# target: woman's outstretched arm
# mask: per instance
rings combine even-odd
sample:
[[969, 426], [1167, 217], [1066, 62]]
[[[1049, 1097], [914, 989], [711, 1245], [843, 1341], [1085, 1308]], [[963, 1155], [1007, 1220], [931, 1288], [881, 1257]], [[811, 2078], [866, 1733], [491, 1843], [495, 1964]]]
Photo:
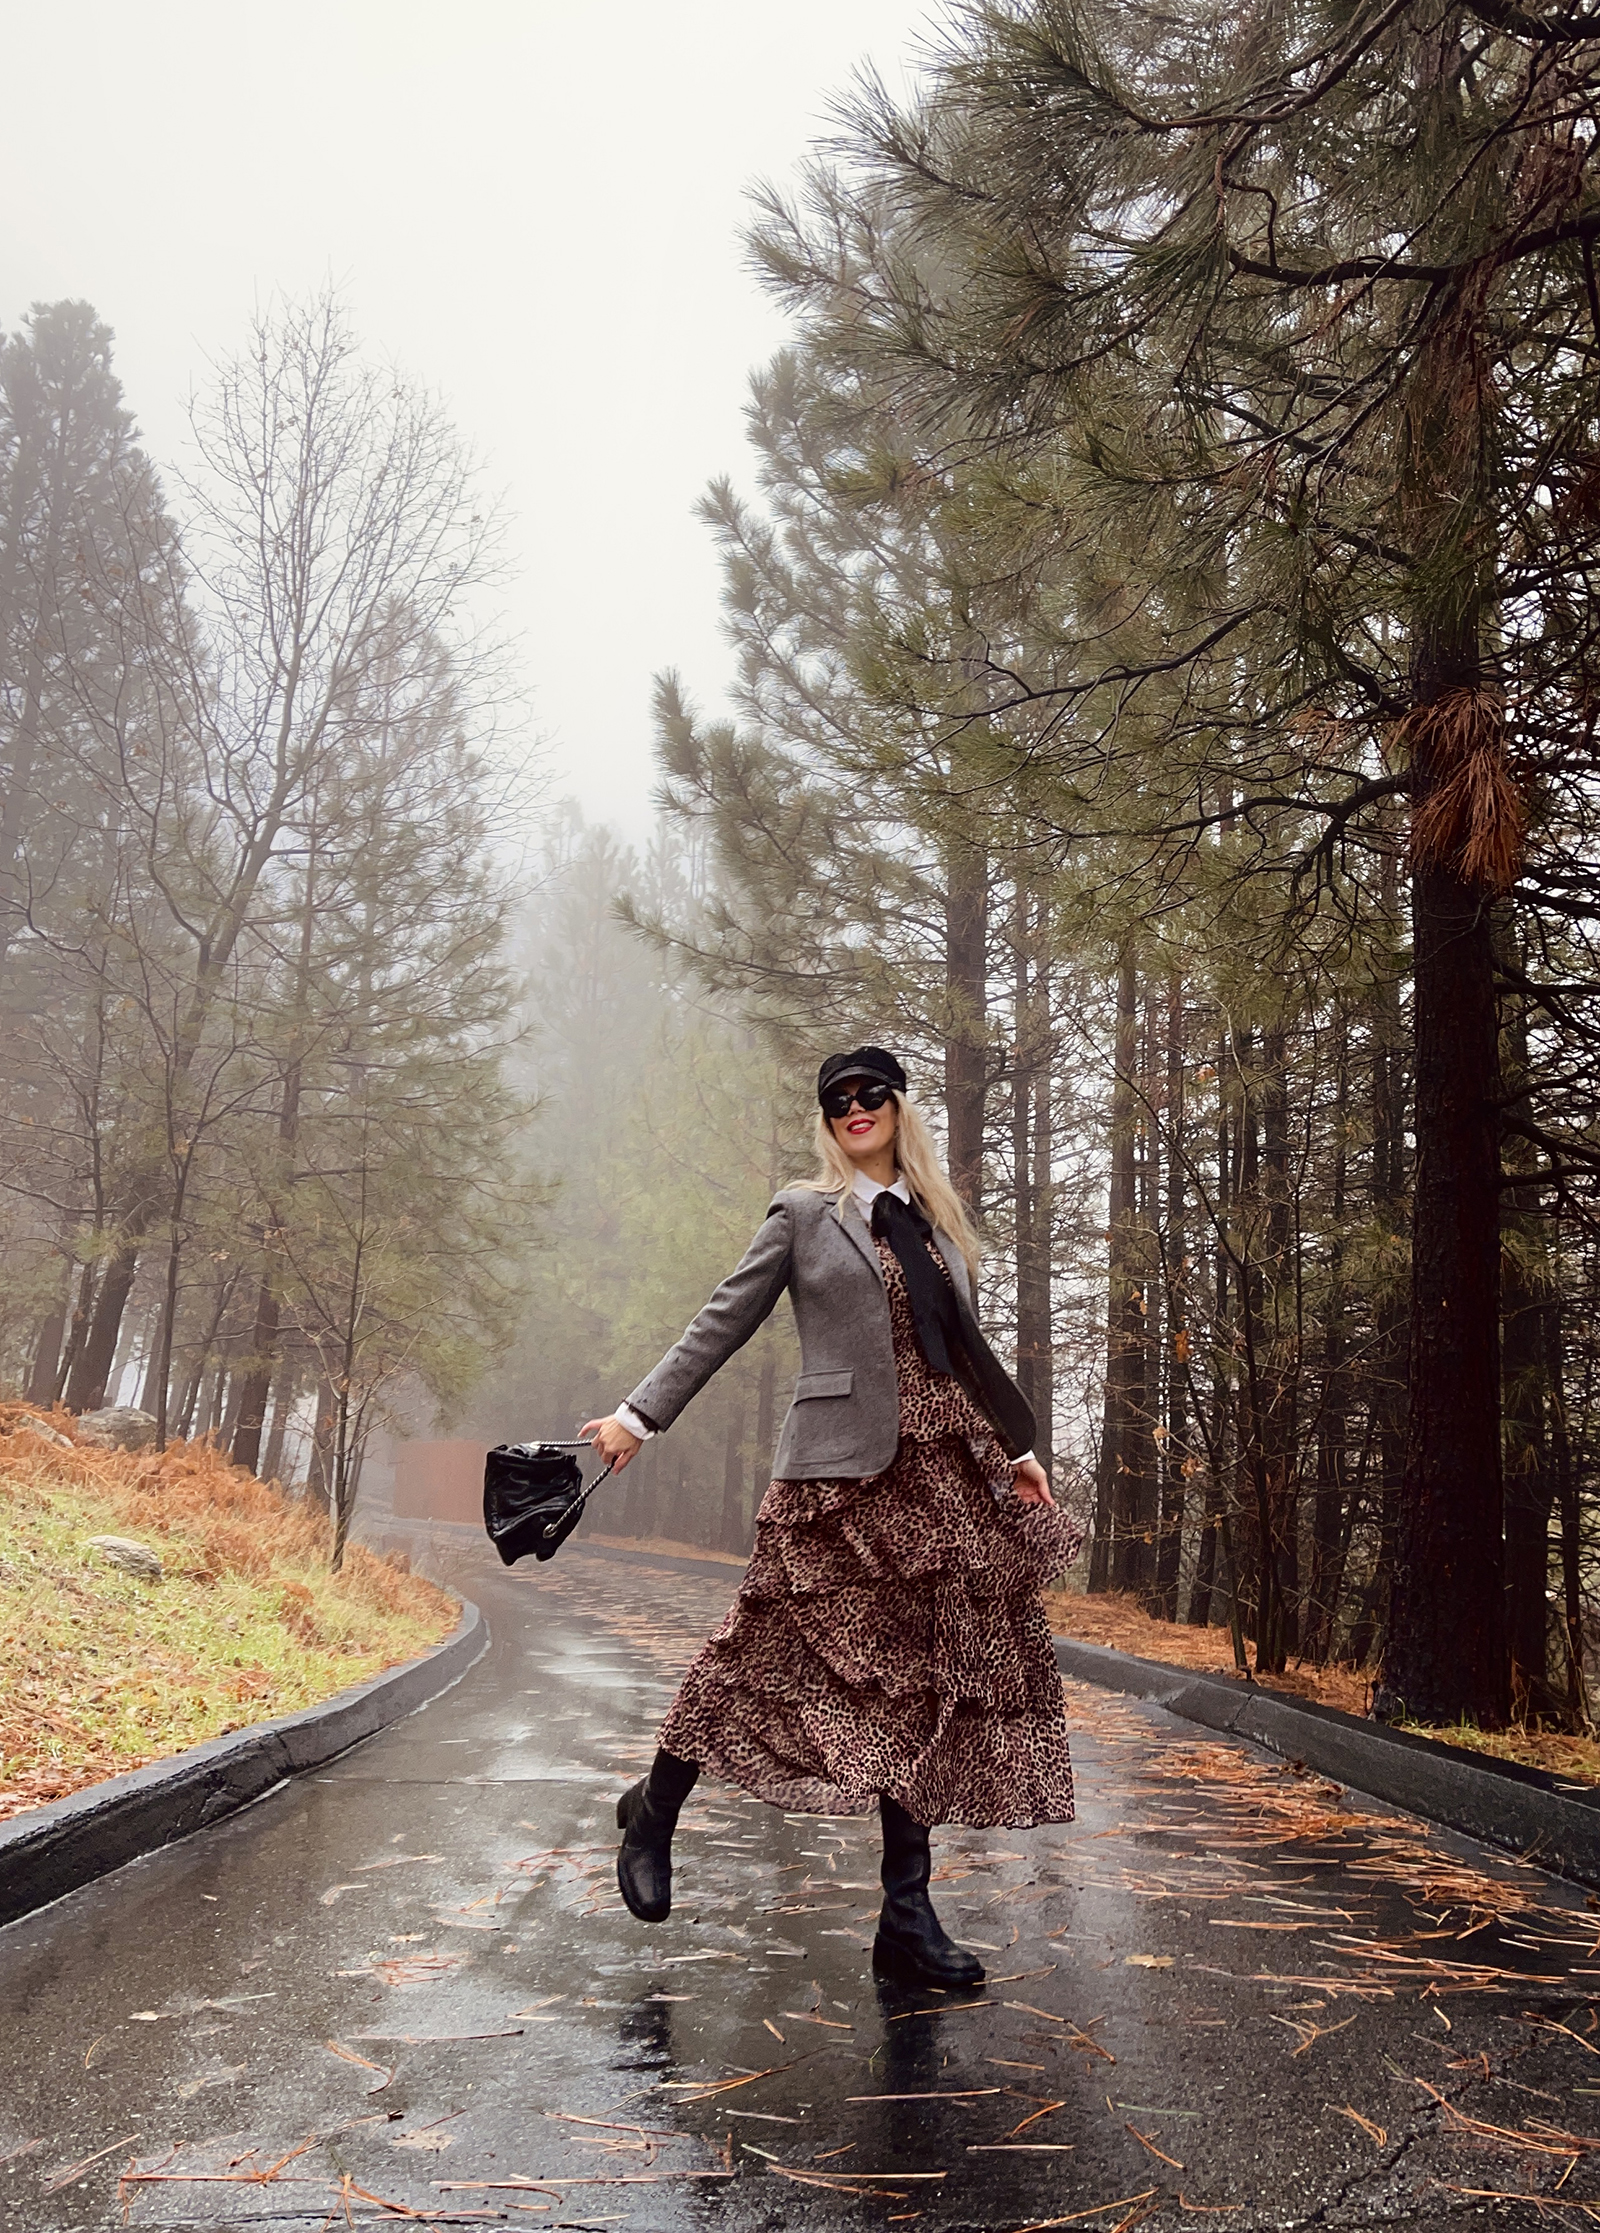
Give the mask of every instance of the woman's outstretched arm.
[[[666, 1429], [719, 1368], [751, 1338], [770, 1314], [789, 1281], [793, 1228], [787, 1204], [775, 1202], [738, 1266], [718, 1287], [681, 1337], [627, 1399], [627, 1407], [660, 1432]], [[641, 1447], [640, 1440], [614, 1415], [586, 1423], [582, 1433], [593, 1436], [596, 1449], [621, 1469]]]

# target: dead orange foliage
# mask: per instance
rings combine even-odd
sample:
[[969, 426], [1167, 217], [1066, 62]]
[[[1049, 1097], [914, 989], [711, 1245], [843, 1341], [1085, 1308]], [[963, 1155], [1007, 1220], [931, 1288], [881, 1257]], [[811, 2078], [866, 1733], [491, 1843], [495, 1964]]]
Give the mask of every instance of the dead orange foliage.
[[[158, 1549], [170, 1583], [216, 1585], [234, 1576], [276, 1592], [276, 1617], [298, 1646], [320, 1651], [333, 1672], [329, 1691], [354, 1678], [340, 1670], [337, 1656], [353, 1648], [321, 1635], [310, 1581], [327, 1568], [331, 1545], [328, 1519], [316, 1507], [237, 1467], [207, 1442], [175, 1443], [162, 1453], [103, 1450], [77, 1440], [71, 1413], [0, 1400], [0, 1487], [25, 1505], [34, 1489], [88, 1492], [113, 1528]], [[131, 1750], [101, 1733], [94, 1710], [99, 1701], [124, 1696], [132, 1674], [155, 1695], [194, 1693], [199, 1678], [182, 1653], [146, 1635], [133, 1666], [112, 1658], [96, 1665], [44, 1645], [23, 1618], [0, 1669], [0, 1821], [159, 1756], [171, 1745]], [[338, 1587], [341, 1601], [360, 1605], [366, 1634], [396, 1638], [400, 1657], [447, 1631], [458, 1615], [454, 1598], [411, 1570], [407, 1560], [350, 1543]], [[222, 1727], [237, 1727], [282, 1708], [269, 1671], [237, 1661], [208, 1671], [203, 1683], [217, 1711], [234, 1714]], [[93, 1598], [69, 1573], [45, 1586], [92, 1618]], [[68, 1439], [65, 1447], [29, 1429], [39, 1421]], [[368, 1645], [381, 1654], [397, 1644]]]
[[[1188, 1626], [1152, 1618], [1126, 1593], [1087, 1595], [1059, 1588], [1045, 1594], [1045, 1606], [1054, 1632], [1170, 1665], [1229, 1676], [1236, 1675], [1229, 1633], [1225, 1628]], [[1366, 1673], [1345, 1665], [1321, 1667], [1292, 1667], [1286, 1674], [1256, 1676], [1259, 1686], [1308, 1699], [1356, 1715], [1366, 1714], [1371, 1686]]]
[[[326, 1558], [330, 1541], [327, 1518], [311, 1503], [289, 1497], [276, 1482], [263, 1481], [232, 1462], [206, 1441], [173, 1443], [162, 1453], [103, 1450], [74, 1440], [70, 1450], [47, 1442], [27, 1430], [24, 1421], [39, 1420], [72, 1439], [75, 1419], [60, 1408], [47, 1412], [26, 1403], [0, 1401], [0, 1468], [18, 1461], [65, 1482], [92, 1486], [109, 1496], [137, 1535], [157, 1538], [180, 1530], [186, 1541], [202, 1543], [206, 1565], [187, 1570], [186, 1577], [203, 1580], [228, 1571], [261, 1579], [283, 1562]], [[381, 1557], [354, 1542], [346, 1548], [346, 1564], [381, 1603], [398, 1612], [415, 1606], [419, 1584], [402, 1557]]]
[[[1228, 1630], [1214, 1627], [1194, 1628], [1151, 1618], [1128, 1593], [1088, 1595], [1060, 1588], [1045, 1594], [1046, 1611], [1054, 1632], [1167, 1665], [1237, 1678]], [[1545, 1771], [1568, 1781], [1600, 1783], [1600, 1739], [1520, 1723], [1497, 1733], [1468, 1727], [1416, 1728], [1415, 1733]], [[1303, 1698], [1364, 1718], [1369, 1710], [1372, 1683], [1368, 1672], [1343, 1663], [1325, 1667], [1293, 1666], [1282, 1675], [1251, 1675], [1261, 1688]]]

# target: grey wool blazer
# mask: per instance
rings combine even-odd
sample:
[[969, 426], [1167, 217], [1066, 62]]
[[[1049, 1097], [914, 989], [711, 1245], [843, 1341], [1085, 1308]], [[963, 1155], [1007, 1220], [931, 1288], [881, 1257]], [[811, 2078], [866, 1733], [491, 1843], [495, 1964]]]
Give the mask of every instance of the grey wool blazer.
[[[802, 1188], [780, 1191], [739, 1265], [721, 1284], [668, 1353], [626, 1400], [657, 1430], [666, 1430], [713, 1375], [760, 1328], [787, 1288], [793, 1304], [802, 1353], [801, 1369], [776, 1452], [774, 1471], [778, 1479], [865, 1478], [888, 1468], [899, 1444], [899, 1397], [888, 1303], [881, 1264], [866, 1221], [853, 1197], [846, 1197], [841, 1217], [836, 1198]], [[951, 1237], [936, 1229], [934, 1238], [960, 1294], [971, 1302], [966, 1260]]]

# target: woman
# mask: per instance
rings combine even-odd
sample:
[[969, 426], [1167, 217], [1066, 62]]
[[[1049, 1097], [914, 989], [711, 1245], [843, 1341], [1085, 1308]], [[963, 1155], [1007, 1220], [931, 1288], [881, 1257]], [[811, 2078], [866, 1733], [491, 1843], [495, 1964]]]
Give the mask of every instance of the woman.
[[876, 1973], [946, 1988], [980, 1983], [983, 1967], [946, 1935], [929, 1901], [929, 1824], [1027, 1826], [1073, 1818], [1072, 1783], [1061, 1688], [1037, 1590], [1076, 1556], [1080, 1533], [1054, 1505], [1047, 1476], [1032, 1454], [1033, 1413], [983, 1341], [971, 1309], [975, 1238], [893, 1054], [869, 1045], [824, 1060], [818, 1078], [820, 1178], [779, 1193], [742, 1262], [618, 1412], [583, 1429], [619, 1468], [674, 1418], [790, 1291], [803, 1357], [747, 1572], [732, 1609], [689, 1668], [661, 1730], [653, 1768], [619, 1800], [619, 1887], [636, 1918], [658, 1922], [670, 1912], [671, 1840], [680, 1807], [703, 1767], [782, 1809], [831, 1815], [882, 1812], [884, 1901], [872, 1957]]

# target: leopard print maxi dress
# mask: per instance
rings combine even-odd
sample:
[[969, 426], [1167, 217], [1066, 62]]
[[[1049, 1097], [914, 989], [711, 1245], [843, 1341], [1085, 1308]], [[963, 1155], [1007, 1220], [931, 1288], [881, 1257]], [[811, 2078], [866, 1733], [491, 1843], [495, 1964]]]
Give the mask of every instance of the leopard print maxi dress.
[[923, 1825], [1022, 1826], [1073, 1819], [1073, 1787], [1060, 1679], [1038, 1591], [1077, 1556], [1081, 1533], [1059, 1508], [1022, 1504], [1009, 1489], [1009, 1469], [991, 1431], [954, 1378], [932, 1373], [921, 1356], [902, 1268], [887, 1243], [880, 1241], [900, 1390], [900, 1446], [887, 1471], [866, 1479], [774, 1480], [758, 1512], [755, 1549], [733, 1607], [689, 1667], [659, 1735], [663, 1748], [789, 1812], [864, 1814], [886, 1793]]

